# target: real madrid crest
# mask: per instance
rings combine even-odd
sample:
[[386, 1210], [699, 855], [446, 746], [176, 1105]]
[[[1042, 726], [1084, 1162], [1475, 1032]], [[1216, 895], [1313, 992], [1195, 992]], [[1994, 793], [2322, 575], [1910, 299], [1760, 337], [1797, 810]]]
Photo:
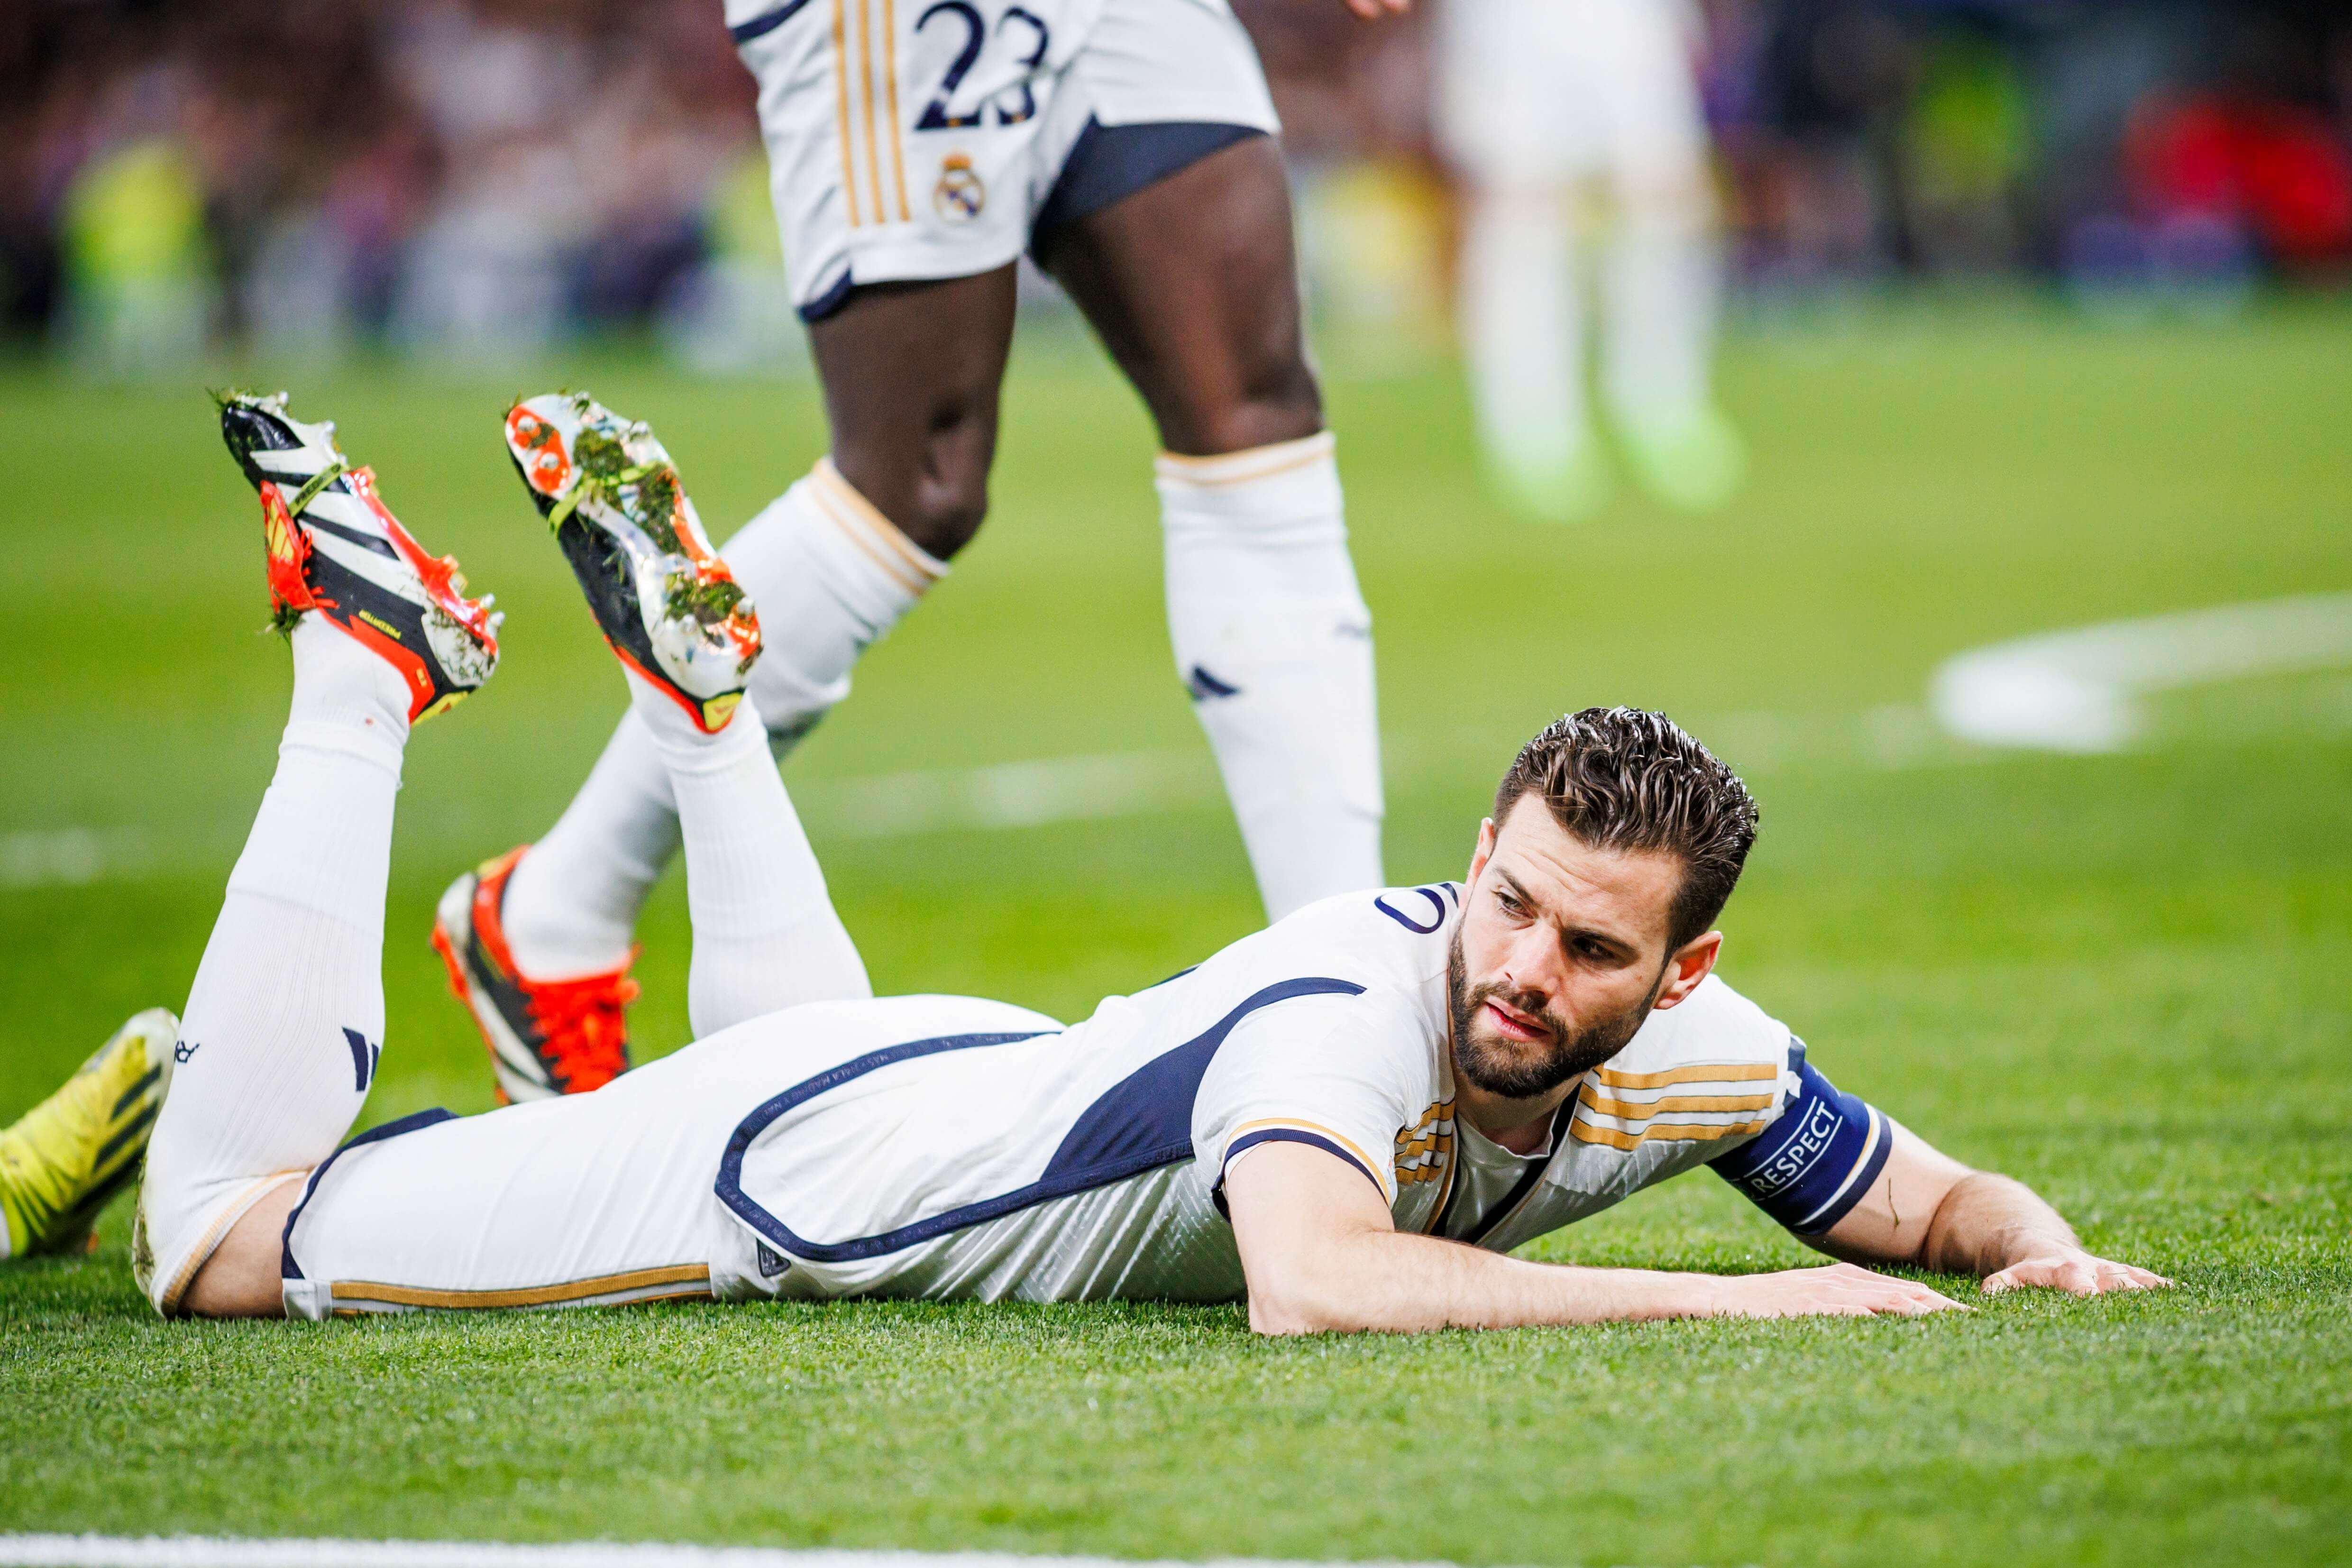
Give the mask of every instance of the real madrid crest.
[[935, 208], [945, 220], [956, 223], [967, 222], [981, 215], [986, 201], [986, 188], [968, 154], [960, 152], [948, 154], [942, 161], [941, 172], [933, 192]]

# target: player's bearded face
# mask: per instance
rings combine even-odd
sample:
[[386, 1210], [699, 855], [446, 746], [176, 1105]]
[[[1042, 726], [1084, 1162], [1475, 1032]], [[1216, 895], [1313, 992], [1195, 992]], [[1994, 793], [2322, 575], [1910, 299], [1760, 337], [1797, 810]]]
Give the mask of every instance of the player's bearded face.
[[[1628, 1044], [1651, 1012], [1664, 982], [1664, 966], [1642, 1000], [1631, 1008], [1574, 1028], [1562, 1020], [1543, 993], [1520, 989], [1502, 980], [1474, 983], [1468, 973], [1461, 926], [1457, 926], [1449, 946], [1448, 976], [1455, 1069], [1481, 1090], [1512, 1099], [1529, 1099], [1544, 1094], [1606, 1060]], [[1512, 1040], [1484, 1022], [1486, 1004], [1496, 1000], [1533, 1019], [1544, 1030], [1544, 1037], [1528, 1041]]]

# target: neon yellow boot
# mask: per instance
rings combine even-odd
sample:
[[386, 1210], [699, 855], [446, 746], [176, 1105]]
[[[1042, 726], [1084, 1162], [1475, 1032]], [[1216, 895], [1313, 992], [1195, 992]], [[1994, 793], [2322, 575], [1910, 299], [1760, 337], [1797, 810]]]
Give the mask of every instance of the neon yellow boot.
[[6, 1258], [66, 1253], [87, 1245], [91, 1226], [108, 1201], [134, 1178], [169, 1081], [179, 1020], [166, 1009], [155, 1008], [132, 1016], [55, 1093], [0, 1134], [0, 1218], [5, 1221]]

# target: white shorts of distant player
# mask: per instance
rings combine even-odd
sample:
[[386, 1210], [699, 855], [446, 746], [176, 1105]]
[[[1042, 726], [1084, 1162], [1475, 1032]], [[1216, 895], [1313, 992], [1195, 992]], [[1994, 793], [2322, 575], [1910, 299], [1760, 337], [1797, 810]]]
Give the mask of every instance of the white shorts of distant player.
[[[744, 1118], [780, 1089], [881, 1047], [924, 1037], [1059, 1030], [1055, 1020], [1008, 1005], [965, 997], [910, 996], [802, 1007], [750, 1021], [625, 1075], [602, 1089], [416, 1126], [393, 1122], [348, 1144], [317, 1172], [286, 1230], [284, 1300], [289, 1317], [308, 1318], [422, 1309], [489, 1309], [603, 1305], [678, 1299], [748, 1300], [777, 1293], [781, 1265], [720, 1201], [714, 1185], [730, 1139]], [[819, 1188], [858, 1179], [856, 1171], [828, 1165]], [[789, 1281], [798, 1294], [814, 1289], [803, 1269]]]
[[1444, 0], [1437, 29], [1435, 129], [1443, 151], [1475, 182], [1493, 188], [1552, 187], [1588, 177], [1604, 177], [1622, 191], [1689, 188], [1704, 179], [1707, 138], [1690, 60], [1699, 20], [1685, 0]]
[[758, 106], [793, 296], [805, 320], [822, 319], [857, 284], [971, 276], [1008, 263], [1023, 251], [1092, 123], [1105, 128], [1157, 123], [1238, 126], [1271, 132], [1278, 126], [1255, 50], [1223, 0], [727, 0], [726, 16], [742, 58], [758, 80]]

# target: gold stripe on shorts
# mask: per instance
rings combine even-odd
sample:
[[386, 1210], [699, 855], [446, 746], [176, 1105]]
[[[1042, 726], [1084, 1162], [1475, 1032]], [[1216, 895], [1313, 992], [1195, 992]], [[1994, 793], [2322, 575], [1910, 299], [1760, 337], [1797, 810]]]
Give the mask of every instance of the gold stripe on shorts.
[[864, 95], [864, 113], [869, 176], [873, 196], [874, 221], [878, 224], [887, 221], [880, 178], [881, 149], [876, 128], [876, 108], [873, 78], [872, 21], [871, 0], [860, 0], [859, 34], [860, 74]]
[[833, 0], [833, 35], [838, 131], [842, 163], [843, 186], [848, 205], [848, 221], [852, 227], [861, 225], [854, 166], [849, 101], [849, 79], [845, 32], [846, 0]]
[[910, 220], [905, 174], [902, 124], [899, 116], [895, 42], [896, 31], [894, 0], [882, 0], [886, 59], [886, 82], [887, 89], [887, 120], [890, 134], [899, 219], [903, 222]]
[[448, 1290], [365, 1281], [335, 1281], [331, 1287], [334, 1302], [368, 1302], [398, 1307], [483, 1310], [526, 1308], [562, 1304], [611, 1294], [648, 1289], [666, 1285], [697, 1285], [699, 1289], [671, 1292], [641, 1300], [669, 1300], [709, 1295], [708, 1264], [660, 1267], [538, 1287], [481, 1290]]

